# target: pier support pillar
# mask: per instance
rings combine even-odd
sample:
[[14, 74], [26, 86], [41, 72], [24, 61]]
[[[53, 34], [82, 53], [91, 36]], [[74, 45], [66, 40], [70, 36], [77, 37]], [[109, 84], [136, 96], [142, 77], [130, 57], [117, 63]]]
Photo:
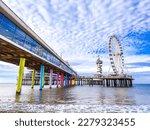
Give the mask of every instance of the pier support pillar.
[[128, 80], [124, 79], [125, 83], [125, 87], [127, 87], [127, 81]]
[[73, 86], [77, 85], [76, 84], [75, 80], [74, 78], [72, 82]]
[[116, 83], [117, 87], [119, 87], [119, 80], [117, 78]]
[[130, 81], [130, 86], [132, 87], [133, 86], [132, 81], [131, 79]]
[[78, 87], [80, 84], [80, 79], [78, 79]]
[[59, 85], [59, 72], [57, 72], [56, 83], [57, 89]]
[[117, 83], [115, 78], [114, 81], [114, 87], [117, 87]]
[[35, 82], [35, 76], [36, 72], [37, 71], [33, 70], [32, 75], [32, 82], [31, 87], [33, 90]]
[[70, 86], [74, 85], [73, 84], [72, 80], [73, 81], [72, 76], [70, 76], [70, 77]]
[[106, 79], [106, 87], [108, 87], [108, 79]]
[[21, 93], [22, 85], [22, 81], [24, 70], [25, 62], [25, 58], [20, 58], [19, 69], [18, 75], [18, 79], [17, 84], [16, 93], [19, 94]]
[[103, 87], [105, 87], [105, 79], [103, 79]]
[[61, 73], [61, 77], [60, 82], [61, 87], [64, 87], [64, 75], [65, 74]]
[[53, 73], [53, 69], [50, 69], [49, 81], [49, 85], [51, 89], [52, 87], [52, 83]]
[[70, 74], [66, 73], [66, 77], [65, 84], [66, 87], [69, 87], [69, 75]]
[[81, 79], [81, 85], [80, 83], [81, 87], [83, 85], [82, 78]]
[[44, 88], [45, 82], [45, 72], [43, 72], [42, 83], [42, 88]]
[[108, 85], [110, 88], [110, 80], [108, 78]]
[[44, 72], [45, 66], [43, 65], [41, 65], [40, 76], [40, 89], [41, 91], [44, 86]]
[[72, 80], [72, 86], [76, 85], [75, 84], [75, 80], [73, 78]]

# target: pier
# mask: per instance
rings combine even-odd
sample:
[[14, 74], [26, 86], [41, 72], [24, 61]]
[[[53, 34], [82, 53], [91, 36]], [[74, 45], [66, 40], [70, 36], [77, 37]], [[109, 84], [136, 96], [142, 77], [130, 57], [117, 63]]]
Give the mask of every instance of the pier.
[[130, 76], [104, 76], [99, 78], [93, 77], [81, 77], [75, 78], [75, 84], [78, 85], [87, 85], [91, 86], [96, 85], [102, 85], [104, 87], [132, 87], [132, 82], [133, 78]]
[[[132, 76], [127, 75], [117, 76], [112, 76], [108, 75], [108, 76], [99, 77], [99, 78], [93, 76], [93, 77], [78, 76], [74, 77], [71, 79], [69, 79], [69, 85], [72, 86], [76, 85], [78, 86], [87, 85], [91, 86], [96, 85], [100, 85], [104, 87], [132, 87], [132, 80], [133, 80]], [[25, 76], [23, 78], [23, 85], [32, 85], [32, 77], [31, 72], [29, 73]], [[57, 79], [55, 74], [53, 74], [52, 83], [52, 85], [56, 85], [61, 86], [62, 82], [61, 84], [61, 79], [59, 76], [58, 80], [58, 84], [57, 81]], [[38, 73], [35, 79], [35, 85], [39, 85], [40, 83], [40, 76]], [[45, 85], [49, 85], [49, 77], [47, 73], [45, 76]]]
[[[25, 84], [29, 83], [31, 84], [31, 88], [34, 88], [35, 83], [40, 85], [40, 90], [42, 90], [43, 89], [45, 84], [47, 84], [47, 78], [45, 82], [45, 73], [48, 73], [49, 85], [51, 89], [52, 85], [52, 81], [53, 75], [54, 73], [56, 76], [56, 84], [58, 87], [58, 82], [60, 79], [61, 86], [68, 86], [72, 84], [69, 80], [73, 77], [77, 75], [77, 72], [72, 69], [68, 62], [67, 62], [63, 59], [35, 33], [32, 29], [21, 20], [7, 5], [1, 1], [0, 2], [0, 6], [1, 4], [0, 11], [0, 60], [6, 62], [19, 66], [17, 81], [16, 92], [18, 94], [20, 94], [22, 89], [22, 83]], [[28, 79], [23, 80], [24, 74], [24, 68], [26, 67], [33, 70], [30, 78]], [[39, 73], [39, 77], [35, 79], [35, 75], [37, 71]]]
[[89, 77], [83, 77], [75, 78], [75, 84], [78, 85], [87, 85], [91, 86], [96, 85], [102, 85], [104, 87], [132, 87], [132, 82], [133, 78], [130, 76], [104, 76], [99, 78]]

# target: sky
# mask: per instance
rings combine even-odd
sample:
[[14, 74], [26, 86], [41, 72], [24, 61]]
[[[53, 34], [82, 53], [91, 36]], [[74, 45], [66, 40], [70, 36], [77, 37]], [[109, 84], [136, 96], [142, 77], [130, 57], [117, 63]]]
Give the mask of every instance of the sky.
[[[99, 54], [103, 62], [103, 74], [113, 73], [112, 71], [109, 59], [108, 46], [109, 39], [111, 35], [115, 34], [119, 38], [121, 45], [123, 49], [125, 64], [125, 73], [132, 75], [134, 79], [134, 83], [150, 83], [150, 5], [150, 0], [2, 0], [30, 27], [52, 48], [65, 60], [69, 62], [73, 69], [77, 71], [79, 75], [92, 75], [96, 73], [96, 61]], [[18, 70], [17, 66], [2, 62], [0, 62], [0, 82], [16, 82], [16, 79]]]

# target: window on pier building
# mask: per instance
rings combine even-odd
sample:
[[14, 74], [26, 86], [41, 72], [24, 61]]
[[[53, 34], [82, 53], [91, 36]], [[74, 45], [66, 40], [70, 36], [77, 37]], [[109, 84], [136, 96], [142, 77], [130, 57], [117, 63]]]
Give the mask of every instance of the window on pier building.
[[11, 28], [15, 30], [16, 26], [15, 24], [6, 17], [4, 15], [3, 20], [4, 24]]
[[0, 24], [2, 22], [3, 18], [3, 14], [0, 13]]
[[17, 43], [22, 46], [24, 45], [25, 37], [26, 37], [26, 33], [23, 32], [20, 28], [16, 27], [15, 33], [13, 39], [14, 42]]
[[4, 16], [1, 14], [2, 20], [1, 18], [0, 29], [0, 34], [6, 37], [11, 40], [12, 40], [12, 38], [14, 34], [16, 26], [15, 24], [14, 24]]
[[33, 48], [36, 46], [34, 41], [31, 37], [27, 35], [25, 39], [25, 42], [24, 47], [29, 50], [32, 51], [32, 47]]

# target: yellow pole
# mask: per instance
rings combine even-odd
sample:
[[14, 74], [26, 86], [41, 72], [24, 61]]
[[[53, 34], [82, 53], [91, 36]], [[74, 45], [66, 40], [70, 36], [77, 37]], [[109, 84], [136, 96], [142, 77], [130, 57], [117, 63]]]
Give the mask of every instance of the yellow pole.
[[72, 85], [75, 85], [75, 81], [73, 79], [72, 81]]
[[25, 62], [25, 58], [20, 58], [19, 69], [18, 76], [18, 80], [17, 84], [16, 93], [19, 94], [21, 93], [22, 84], [22, 80], [24, 71]]
[[31, 87], [33, 90], [35, 82], [35, 76], [36, 72], [37, 71], [33, 70], [32, 75], [32, 83]]

